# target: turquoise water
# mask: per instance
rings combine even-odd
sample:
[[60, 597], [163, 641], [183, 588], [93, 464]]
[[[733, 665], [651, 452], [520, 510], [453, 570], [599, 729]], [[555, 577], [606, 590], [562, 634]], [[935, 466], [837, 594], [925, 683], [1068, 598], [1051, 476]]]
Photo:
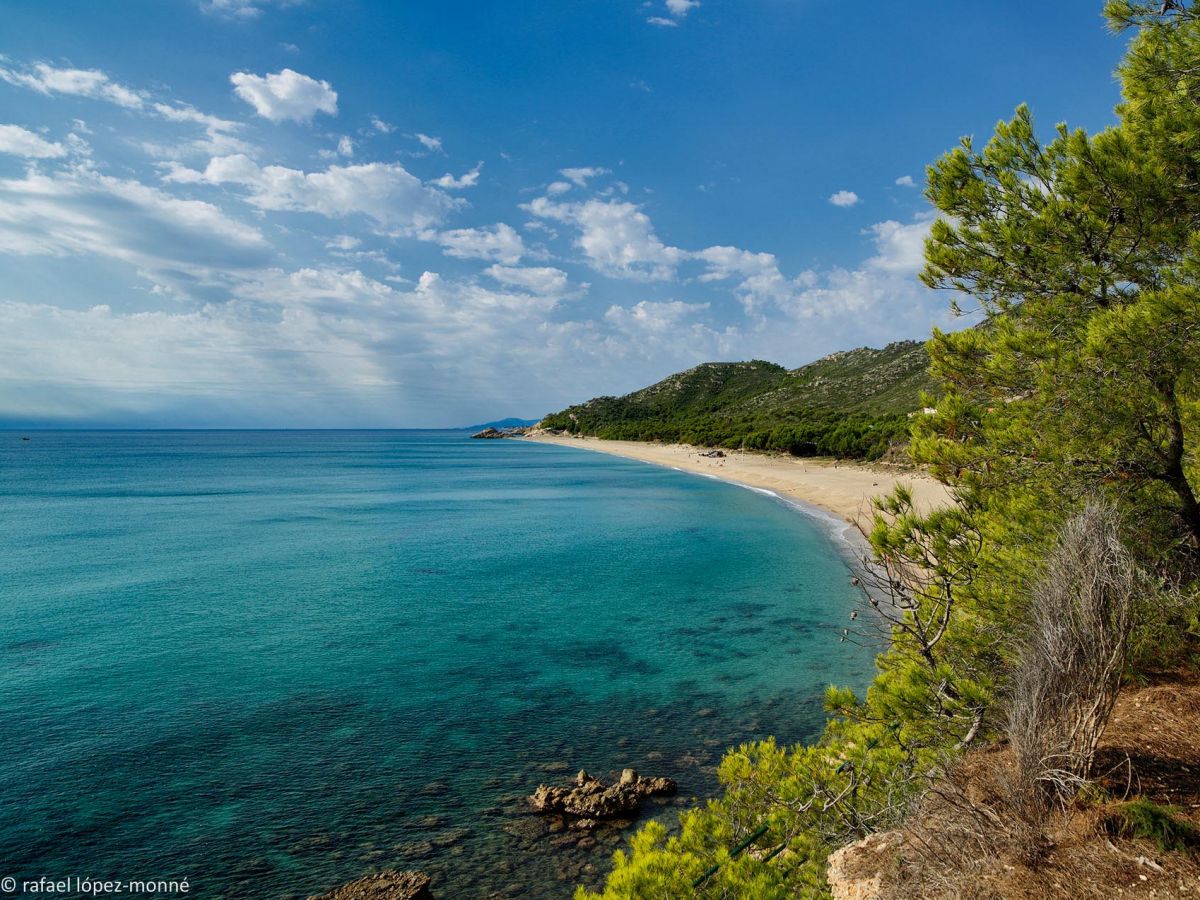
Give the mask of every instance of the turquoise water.
[[[570, 448], [505, 441], [472, 441], [456, 432], [36, 432], [29, 441], [0, 432], [0, 874], [18, 877], [189, 878], [192, 897], [305, 897], [381, 867], [416, 867], [432, 873], [440, 897], [569, 897], [574, 882], [597, 883], [622, 835], [605, 830], [591, 847], [544, 834], [518, 810], [520, 796], [581, 766], [599, 775], [627, 766], [680, 781], [680, 803], [715, 792], [714, 767], [724, 746], [773, 734], [786, 743], [811, 737], [822, 726], [821, 695], [828, 682], [864, 685], [872, 668], [870, 651], [837, 640], [853, 602], [847, 569], [826, 527], [771, 498], [716, 481]], [[673, 820], [674, 805], [650, 810]]]

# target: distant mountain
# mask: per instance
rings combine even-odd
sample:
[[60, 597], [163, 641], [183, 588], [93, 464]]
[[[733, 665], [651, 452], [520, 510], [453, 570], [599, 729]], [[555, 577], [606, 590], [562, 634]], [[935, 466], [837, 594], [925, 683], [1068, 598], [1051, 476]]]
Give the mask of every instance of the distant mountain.
[[794, 370], [764, 361], [702, 364], [622, 397], [599, 397], [543, 418], [543, 427], [618, 439], [682, 441], [701, 445], [783, 450], [799, 455], [827, 455], [877, 458], [906, 436], [909, 414], [921, 407], [921, 391], [933, 392], [933, 383], [927, 373], [929, 359], [922, 343], [904, 340], [881, 349], [863, 348], [836, 353]]
[[481, 431], [489, 428], [500, 429], [529, 427], [537, 424], [541, 420], [535, 419], [523, 419], [512, 417], [486, 423], [461, 427], [455, 430]]

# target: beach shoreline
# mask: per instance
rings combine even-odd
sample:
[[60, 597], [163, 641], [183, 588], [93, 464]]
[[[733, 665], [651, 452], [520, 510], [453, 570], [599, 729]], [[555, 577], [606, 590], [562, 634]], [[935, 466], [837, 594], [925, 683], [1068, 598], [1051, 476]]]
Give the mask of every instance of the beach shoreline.
[[919, 470], [903, 470], [877, 464], [844, 462], [821, 458], [804, 458], [728, 449], [721, 458], [700, 455], [711, 450], [691, 445], [616, 440], [560, 435], [537, 434], [522, 436], [520, 440], [600, 452], [713, 478], [753, 490], [764, 491], [814, 517], [830, 520], [831, 529], [856, 550], [865, 543], [861, 531], [869, 529], [872, 519], [871, 498], [890, 493], [900, 483], [910, 488], [917, 510], [923, 513], [950, 502], [949, 489]]

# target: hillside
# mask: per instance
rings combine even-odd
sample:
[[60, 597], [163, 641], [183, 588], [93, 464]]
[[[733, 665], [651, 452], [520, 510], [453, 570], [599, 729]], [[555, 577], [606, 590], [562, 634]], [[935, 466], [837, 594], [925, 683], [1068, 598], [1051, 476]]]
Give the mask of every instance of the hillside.
[[905, 433], [909, 413], [920, 407], [920, 394], [933, 388], [927, 373], [928, 359], [923, 343], [908, 341], [891, 344], [882, 349], [863, 348], [836, 353], [794, 370], [761, 360], [727, 363], [705, 363], [622, 397], [599, 397], [545, 417], [542, 427], [615, 439], [675, 440], [702, 445], [782, 450], [799, 455], [826, 455], [877, 458]]

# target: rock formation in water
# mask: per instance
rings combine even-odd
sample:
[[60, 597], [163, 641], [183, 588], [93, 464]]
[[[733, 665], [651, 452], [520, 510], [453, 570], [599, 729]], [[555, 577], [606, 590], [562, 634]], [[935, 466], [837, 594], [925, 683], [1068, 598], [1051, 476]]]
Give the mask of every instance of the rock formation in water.
[[644, 778], [632, 769], [625, 769], [616, 783], [607, 786], [581, 769], [573, 784], [565, 787], [542, 785], [529, 797], [529, 804], [537, 813], [559, 813], [577, 817], [582, 823], [627, 816], [637, 811], [645, 798], [659, 795], [666, 796], [673, 795], [677, 789], [676, 782], [667, 778]]
[[431, 878], [422, 872], [386, 870], [385, 871], [363, 877], [310, 900], [434, 900], [430, 890]]

